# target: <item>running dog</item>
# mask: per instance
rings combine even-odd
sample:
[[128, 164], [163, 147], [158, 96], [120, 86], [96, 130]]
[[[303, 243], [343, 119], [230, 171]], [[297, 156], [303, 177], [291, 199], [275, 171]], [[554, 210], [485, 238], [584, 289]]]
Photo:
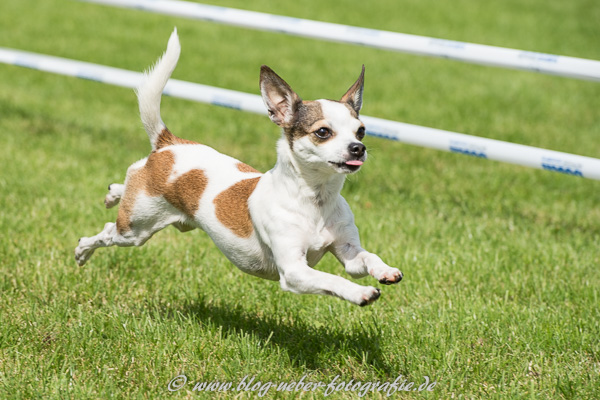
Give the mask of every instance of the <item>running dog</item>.
[[204, 230], [228, 259], [242, 271], [263, 278], [278, 281], [282, 289], [293, 293], [332, 295], [364, 307], [380, 298], [380, 290], [371, 286], [362, 286], [341, 277], [312, 269], [328, 250], [343, 264], [347, 273], [354, 278], [370, 275], [383, 284], [399, 283], [403, 276], [400, 271], [387, 265], [376, 255], [362, 248], [352, 212], [340, 193], [347, 175], [358, 171], [367, 158], [366, 146], [362, 143], [366, 126], [359, 120], [364, 84], [364, 65], [359, 78], [338, 101], [327, 100], [303, 101], [282, 78], [267, 66], [261, 66], [260, 90], [271, 121], [283, 129], [277, 145], [277, 161], [273, 169], [263, 174], [251, 167], [208, 146], [177, 137], [169, 131], [159, 115], [162, 92], [176, 65], [180, 54], [180, 46], [176, 29], [170, 37], [165, 53], [145, 76], [137, 91], [141, 118], [152, 147], [151, 155], [129, 166], [124, 184], [112, 184], [104, 201], [108, 209], [120, 203], [116, 223], [108, 223], [98, 235], [81, 238], [75, 252], [76, 261], [82, 267], [97, 248], [112, 246], [141, 246], [155, 233], [172, 224], [182, 232], [198, 228]]

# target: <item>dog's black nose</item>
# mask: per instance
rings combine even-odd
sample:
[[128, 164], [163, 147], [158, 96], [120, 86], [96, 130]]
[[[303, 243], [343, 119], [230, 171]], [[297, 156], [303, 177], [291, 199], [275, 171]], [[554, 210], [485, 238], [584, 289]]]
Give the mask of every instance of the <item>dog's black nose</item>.
[[365, 145], [359, 142], [355, 142], [350, 144], [348, 148], [351, 155], [356, 157], [358, 159], [363, 157], [365, 153], [366, 149]]

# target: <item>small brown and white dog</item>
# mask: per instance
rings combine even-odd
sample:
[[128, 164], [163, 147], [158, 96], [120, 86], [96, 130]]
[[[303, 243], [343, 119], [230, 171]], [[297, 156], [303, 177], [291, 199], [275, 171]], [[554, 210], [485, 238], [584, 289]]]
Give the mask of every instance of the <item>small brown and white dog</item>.
[[169, 40], [165, 54], [147, 74], [137, 93], [142, 121], [152, 146], [151, 155], [129, 166], [124, 184], [111, 184], [105, 200], [107, 208], [120, 204], [116, 223], [107, 223], [100, 233], [92, 237], [82, 237], [74, 253], [78, 265], [84, 265], [97, 248], [112, 246], [141, 246], [156, 232], [172, 224], [182, 232], [197, 228], [204, 229], [228, 259], [242, 271], [263, 278], [279, 281], [282, 289], [296, 293], [333, 295], [362, 306], [372, 303], [380, 297], [380, 290], [371, 286], [361, 286], [341, 277], [313, 269], [326, 251], [332, 252], [345, 267], [346, 272], [353, 277], [371, 276], [385, 284], [398, 283], [403, 275], [398, 269], [389, 267], [377, 255], [364, 251], [348, 204], [340, 194], [346, 175], [358, 171], [367, 157], [366, 148], [361, 142], [365, 134], [365, 127], [358, 117], [361, 108], [364, 79], [364, 65], [361, 75], [339, 102], [330, 100], [302, 101], [286, 82], [266, 66], [261, 67], [260, 90], [270, 118], [283, 132], [277, 146], [278, 159], [274, 168], [264, 174], [241, 162], [204, 145], [176, 137], [167, 129], [160, 116], [160, 105], [162, 92], [176, 65], [180, 54], [179, 40], [175, 29]]

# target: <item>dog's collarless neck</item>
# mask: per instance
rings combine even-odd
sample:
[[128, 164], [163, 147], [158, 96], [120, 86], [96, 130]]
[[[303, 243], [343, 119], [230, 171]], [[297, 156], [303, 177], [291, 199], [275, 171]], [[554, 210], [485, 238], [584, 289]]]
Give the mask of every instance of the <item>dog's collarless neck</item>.
[[272, 170], [273, 175], [280, 185], [284, 185], [289, 193], [299, 197], [304, 198], [313, 202], [319, 206], [323, 206], [331, 202], [335, 202], [341, 191], [345, 180], [345, 175], [332, 172], [324, 173], [317, 170], [311, 170], [306, 166], [302, 166], [293, 156], [286, 143], [279, 146], [278, 157], [276, 165]]

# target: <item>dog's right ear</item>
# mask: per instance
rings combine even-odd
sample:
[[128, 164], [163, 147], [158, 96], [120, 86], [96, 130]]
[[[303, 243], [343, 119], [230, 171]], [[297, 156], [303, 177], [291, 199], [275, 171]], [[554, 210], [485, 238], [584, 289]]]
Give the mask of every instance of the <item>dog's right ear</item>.
[[302, 100], [281, 77], [278, 76], [272, 69], [265, 65], [261, 66], [260, 81], [260, 88], [262, 97], [268, 112], [269, 117], [274, 123], [283, 128], [289, 127], [292, 123], [294, 115], [297, 111]]

